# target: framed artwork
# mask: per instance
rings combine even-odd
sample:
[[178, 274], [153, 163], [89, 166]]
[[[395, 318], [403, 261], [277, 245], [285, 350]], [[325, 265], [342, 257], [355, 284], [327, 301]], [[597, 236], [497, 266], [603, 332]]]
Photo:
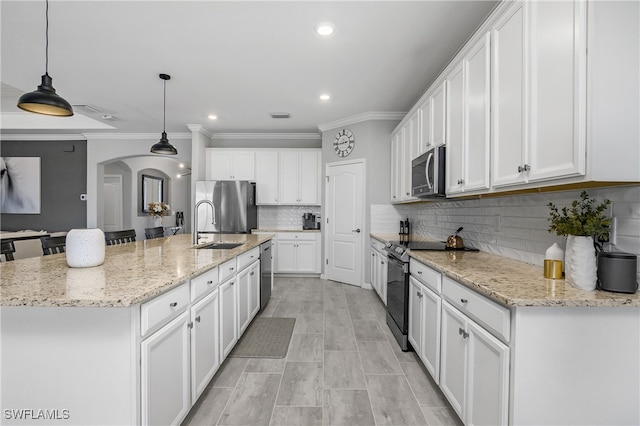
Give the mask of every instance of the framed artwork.
[[0, 213], [7, 214], [41, 214], [41, 157], [0, 157]]

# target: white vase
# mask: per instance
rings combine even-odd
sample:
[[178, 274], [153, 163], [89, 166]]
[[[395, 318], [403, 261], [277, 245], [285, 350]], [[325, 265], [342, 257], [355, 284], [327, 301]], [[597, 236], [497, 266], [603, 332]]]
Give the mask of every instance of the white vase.
[[[573, 240], [571, 246], [570, 257], [570, 272], [569, 281], [584, 290], [595, 290], [597, 279], [597, 266], [596, 253], [594, 245], [593, 237], [585, 236], [573, 236]], [[569, 241], [568, 243], [567, 252], [569, 252]]]
[[149, 227], [161, 227], [162, 225], [162, 217], [160, 216], [152, 216], [151, 219], [151, 226]]
[[76, 268], [92, 267], [100, 265], [104, 262], [105, 254], [105, 237], [102, 229], [71, 229], [66, 236], [66, 258], [68, 266]]
[[568, 235], [565, 250], [564, 270], [565, 274], [565, 280], [571, 281], [571, 257], [573, 249], [574, 240], [575, 236], [573, 235]]

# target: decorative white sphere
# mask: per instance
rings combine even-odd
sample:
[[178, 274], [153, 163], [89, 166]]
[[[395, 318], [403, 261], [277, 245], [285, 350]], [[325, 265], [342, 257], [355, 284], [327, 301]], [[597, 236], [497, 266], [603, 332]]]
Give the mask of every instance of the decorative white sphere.
[[68, 232], [66, 238], [66, 256], [67, 264], [71, 267], [79, 268], [90, 267], [101, 265], [104, 261], [105, 255], [105, 247], [106, 243], [104, 234], [102, 230], [97, 228], [93, 229], [73, 229]]

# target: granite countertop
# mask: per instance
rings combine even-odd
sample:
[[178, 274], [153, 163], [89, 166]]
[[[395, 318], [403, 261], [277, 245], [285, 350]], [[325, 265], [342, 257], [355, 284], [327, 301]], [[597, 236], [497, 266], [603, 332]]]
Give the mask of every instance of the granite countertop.
[[[555, 306], [576, 307], [640, 307], [640, 293], [628, 294], [599, 291], [585, 291], [564, 280], [544, 279], [542, 267], [484, 252], [450, 251], [415, 251], [410, 251], [410, 256], [420, 262], [439, 271], [472, 289], [507, 307], [524, 306], [551, 307]], [[383, 242], [398, 240], [398, 236], [394, 234], [370, 233], [371, 237]]]
[[229, 234], [216, 235], [216, 241], [233, 242], [243, 242], [242, 246], [227, 250], [195, 249], [191, 241], [192, 235], [182, 235], [153, 239], [106, 247], [105, 261], [102, 265], [90, 268], [68, 268], [64, 254], [50, 255], [0, 263], [0, 306], [79, 307], [123, 307], [143, 302], [169, 290], [190, 279], [271, 239], [275, 235]]

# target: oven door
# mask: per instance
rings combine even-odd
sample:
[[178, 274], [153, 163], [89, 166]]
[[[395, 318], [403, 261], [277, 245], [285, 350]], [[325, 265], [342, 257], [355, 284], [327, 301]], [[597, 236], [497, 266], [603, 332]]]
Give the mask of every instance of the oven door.
[[392, 256], [388, 256], [387, 302], [387, 310], [389, 315], [393, 320], [401, 333], [406, 335], [408, 331], [408, 294], [409, 290], [408, 281], [408, 264], [400, 261]]

